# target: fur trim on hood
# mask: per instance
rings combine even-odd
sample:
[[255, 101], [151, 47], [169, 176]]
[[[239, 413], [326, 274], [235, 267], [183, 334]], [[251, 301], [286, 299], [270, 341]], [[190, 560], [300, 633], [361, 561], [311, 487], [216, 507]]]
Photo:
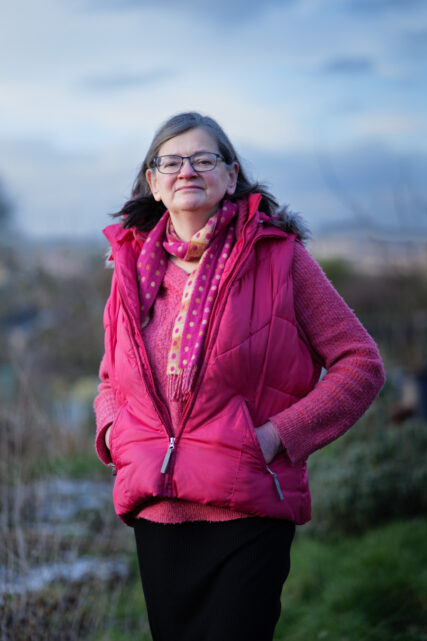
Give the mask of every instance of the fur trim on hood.
[[311, 239], [311, 233], [303, 217], [299, 213], [291, 212], [286, 205], [277, 210], [275, 214], [275, 218], [271, 220], [271, 224], [286, 232], [295, 234], [302, 243], [305, 244]]

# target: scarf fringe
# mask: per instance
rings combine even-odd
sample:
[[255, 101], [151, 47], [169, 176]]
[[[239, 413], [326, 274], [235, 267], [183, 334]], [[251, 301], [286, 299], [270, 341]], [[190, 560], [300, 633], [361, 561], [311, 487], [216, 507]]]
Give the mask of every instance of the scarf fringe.
[[179, 374], [168, 374], [167, 391], [168, 399], [175, 401], [186, 400], [190, 395], [192, 390], [197, 369], [197, 365], [193, 365], [185, 369], [180, 370]]

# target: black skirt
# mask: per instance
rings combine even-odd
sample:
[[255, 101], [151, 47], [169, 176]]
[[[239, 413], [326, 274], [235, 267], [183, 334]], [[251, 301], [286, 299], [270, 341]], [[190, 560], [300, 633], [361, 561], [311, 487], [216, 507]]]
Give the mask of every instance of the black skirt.
[[265, 518], [252, 517], [224, 522], [188, 522], [180, 524], [160, 524], [141, 519], [135, 525], [135, 532], [140, 571], [153, 641], [271, 641], [281, 610], [280, 598], [283, 585], [288, 575], [290, 566], [290, 548], [295, 532], [295, 525], [287, 521]]

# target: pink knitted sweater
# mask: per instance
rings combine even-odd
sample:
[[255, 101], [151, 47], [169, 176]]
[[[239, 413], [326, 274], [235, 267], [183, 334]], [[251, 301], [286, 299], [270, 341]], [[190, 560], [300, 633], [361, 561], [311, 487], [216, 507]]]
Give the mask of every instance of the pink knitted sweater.
[[[370, 356], [372, 352], [372, 340], [353, 313], [330, 283], [317, 263], [300, 243], [295, 243], [295, 253], [293, 266], [294, 300], [297, 321], [308, 339], [313, 349], [323, 360], [327, 373], [319, 384], [304, 399], [270, 419], [277, 430], [285, 448], [292, 452], [293, 443], [301, 445], [301, 439], [306, 439], [311, 449], [317, 433], [327, 443], [358, 419], [365, 408], [361, 409], [360, 396], [360, 386], [376, 375], [370, 368]], [[169, 261], [163, 284], [155, 303], [152, 320], [143, 331], [143, 337], [158, 392], [169, 406], [173, 425], [177, 425], [182, 409], [182, 402], [168, 401], [166, 394], [166, 365], [173, 325], [180, 303], [183, 289], [188, 275], [181, 269]], [[247, 516], [224, 508], [187, 502], [177, 499], [154, 499], [142, 508], [138, 516], [155, 522], [174, 523], [199, 520], [216, 521], [230, 520]], [[323, 446], [320, 440], [316, 447]]]

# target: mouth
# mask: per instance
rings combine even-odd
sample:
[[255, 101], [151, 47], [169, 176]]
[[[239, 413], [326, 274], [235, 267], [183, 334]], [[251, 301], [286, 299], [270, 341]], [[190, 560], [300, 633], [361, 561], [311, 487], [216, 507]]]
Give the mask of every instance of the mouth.
[[185, 185], [187, 186], [182, 186], [176, 189], [176, 192], [186, 190], [191, 190], [189, 191], [196, 190], [200, 190], [203, 188], [198, 186], [192, 185]]

